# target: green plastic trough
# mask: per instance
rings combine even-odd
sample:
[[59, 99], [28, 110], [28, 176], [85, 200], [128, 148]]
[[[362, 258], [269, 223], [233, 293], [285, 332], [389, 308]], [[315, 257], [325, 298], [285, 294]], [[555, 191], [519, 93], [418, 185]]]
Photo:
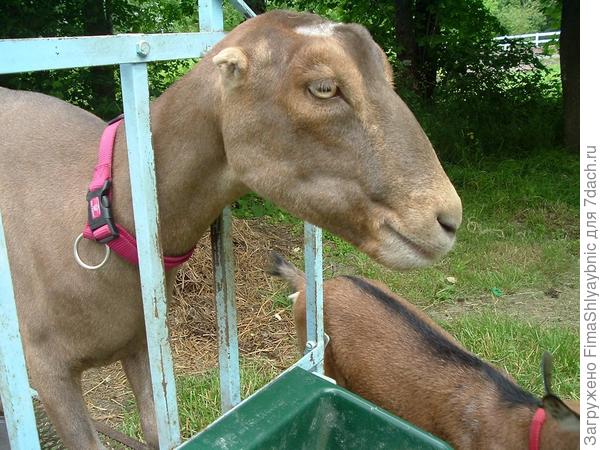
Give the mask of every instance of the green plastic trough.
[[280, 377], [212, 424], [206, 429], [179, 448], [189, 450], [365, 450], [388, 449], [452, 449], [446, 443], [342, 388], [300, 368], [294, 368]]

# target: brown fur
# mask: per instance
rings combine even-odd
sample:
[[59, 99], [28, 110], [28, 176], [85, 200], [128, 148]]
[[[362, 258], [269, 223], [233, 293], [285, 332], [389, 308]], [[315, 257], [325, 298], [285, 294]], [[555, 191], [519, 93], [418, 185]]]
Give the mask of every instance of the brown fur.
[[[427, 265], [451, 249], [461, 218], [461, 202], [442, 169], [429, 142], [411, 112], [392, 89], [389, 65], [365, 29], [356, 25], [339, 25], [331, 36], [308, 36], [297, 33], [297, 27], [325, 23], [317, 15], [273, 12], [248, 21], [236, 28], [188, 73], [151, 104], [152, 133], [156, 167], [162, 248], [167, 255], [180, 255], [193, 246], [225, 206], [252, 189], [300, 217], [335, 232], [390, 267], [403, 268]], [[85, 111], [45, 95], [0, 89], [0, 205], [4, 218], [20, 323], [31, 379], [67, 448], [101, 449], [81, 396], [80, 377], [83, 370], [120, 360], [137, 397], [145, 439], [157, 447], [138, 270], [113, 254], [104, 268], [90, 272], [77, 266], [70, 249], [86, 220], [85, 194], [96, 160], [99, 139], [106, 123]], [[134, 231], [124, 126], [115, 136], [113, 205], [116, 221]], [[326, 100], [315, 98], [307, 89], [325, 78], [338, 86], [340, 95]], [[104, 253], [103, 246], [85, 240], [81, 253], [85, 261], [98, 262]], [[173, 285], [175, 270], [167, 274], [169, 293]]]
[[[450, 443], [456, 450], [527, 449], [530, 423], [539, 401], [516, 386], [508, 375], [482, 362], [465, 350], [457, 341], [417, 308], [395, 295], [380, 282], [365, 280], [403, 307], [407, 314], [400, 314], [360, 288], [350, 278], [338, 277], [324, 283], [324, 308], [325, 330], [330, 339], [325, 354], [325, 374], [334, 379], [337, 383]], [[562, 405], [545, 405], [548, 418], [542, 429], [541, 450], [564, 450], [577, 449], [579, 444], [578, 415], [558, 401]], [[300, 350], [304, 348], [306, 337], [304, 275], [284, 260], [279, 259], [272, 273], [287, 280], [299, 294], [294, 294], [294, 315]], [[438, 340], [448, 342], [476, 361], [472, 365], [460, 363], [435, 349], [410, 323], [409, 315], [413, 315], [413, 321], [434, 331]], [[490, 370], [495, 372], [519, 399], [509, 403], [501, 393], [502, 389], [489, 375]], [[570, 407], [579, 412], [579, 402], [570, 402]], [[571, 430], [575, 421], [578, 431]]]

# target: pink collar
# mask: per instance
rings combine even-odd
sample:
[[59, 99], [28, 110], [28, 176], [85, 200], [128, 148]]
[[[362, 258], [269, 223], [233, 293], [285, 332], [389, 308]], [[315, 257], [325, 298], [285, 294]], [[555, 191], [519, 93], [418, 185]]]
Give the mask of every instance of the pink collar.
[[534, 415], [530, 426], [529, 441], [529, 450], [539, 450], [540, 448], [541, 433], [542, 427], [546, 419], [546, 414], [545, 410], [540, 406], [536, 411]]
[[[111, 203], [112, 195], [111, 187], [112, 177], [112, 157], [116, 133], [124, 118], [120, 116], [108, 123], [100, 139], [98, 160], [86, 198], [88, 205], [88, 221], [83, 232], [84, 238], [105, 244], [125, 260], [134, 265], [138, 264], [138, 258], [136, 240], [125, 228], [114, 222], [112, 215]], [[190, 258], [195, 248], [193, 248], [184, 255], [175, 257], [165, 256], [164, 261], [165, 268], [169, 269], [179, 266]]]

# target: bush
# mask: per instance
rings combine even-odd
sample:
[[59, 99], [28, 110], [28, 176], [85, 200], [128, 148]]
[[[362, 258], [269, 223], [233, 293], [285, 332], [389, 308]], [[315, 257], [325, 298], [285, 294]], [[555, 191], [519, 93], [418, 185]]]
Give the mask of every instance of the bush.
[[438, 83], [433, 101], [428, 104], [416, 104], [416, 112], [442, 158], [457, 162], [492, 155], [516, 156], [541, 149], [560, 146], [562, 127], [561, 86], [559, 73], [546, 68], [533, 53], [531, 47], [524, 43], [515, 43], [505, 51], [492, 40], [481, 42], [480, 53], [460, 53], [459, 49], [449, 52], [455, 59], [444, 64], [438, 73]]

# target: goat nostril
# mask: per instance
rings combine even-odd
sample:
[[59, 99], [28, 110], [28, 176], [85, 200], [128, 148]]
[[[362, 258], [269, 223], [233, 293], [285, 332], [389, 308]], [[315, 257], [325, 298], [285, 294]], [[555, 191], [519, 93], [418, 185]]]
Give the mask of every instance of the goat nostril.
[[440, 225], [449, 235], [453, 236], [455, 235], [458, 228], [457, 224], [456, 224], [451, 220], [450, 220], [445, 217], [439, 216], [438, 215], [437, 220]]

